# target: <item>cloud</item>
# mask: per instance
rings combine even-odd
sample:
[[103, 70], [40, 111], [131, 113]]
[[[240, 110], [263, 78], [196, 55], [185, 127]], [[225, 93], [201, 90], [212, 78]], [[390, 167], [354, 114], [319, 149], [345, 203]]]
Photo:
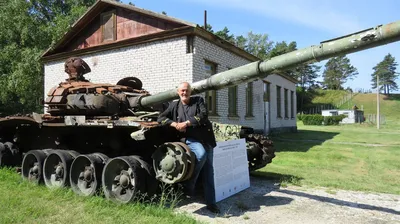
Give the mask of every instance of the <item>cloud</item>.
[[271, 17], [292, 23], [306, 26], [312, 28], [329, 32], [336, 35], [341, 35], [361, 30], [365, 28], [359, 22], [356, 15], [351, 13], [352, 6], [350, 4], [348, 0], [344, 1], [329, 1], [307, 0], [300, 1], [294, 0], [283, 0], [277, 1], [257, 0], [190, 0], [188, 1], [215, 6], [222, 8], [230, 8], [242, 10], [267, 17]]

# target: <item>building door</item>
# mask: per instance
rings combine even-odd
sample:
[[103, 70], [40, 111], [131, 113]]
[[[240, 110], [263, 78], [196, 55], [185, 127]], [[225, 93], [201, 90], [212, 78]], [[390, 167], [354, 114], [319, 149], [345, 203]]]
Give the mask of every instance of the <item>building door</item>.
[[263, 86], [264, 92], [263, 98], [264, 104], [264, 134], [269, 134], [270, 130], [270, 83], [264, 80]]

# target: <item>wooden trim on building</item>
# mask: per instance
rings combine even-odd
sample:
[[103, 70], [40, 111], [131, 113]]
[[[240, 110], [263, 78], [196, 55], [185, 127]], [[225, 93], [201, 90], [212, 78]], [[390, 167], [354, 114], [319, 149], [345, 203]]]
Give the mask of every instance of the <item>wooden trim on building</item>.
[[137, 45], [156, 41], [161, 40], [168, 39], [181, 36], [185, 36], [193, 33], [194, 27], [185, 27], [179, 28], [172, 30], [170, 30], [148, 35], [135, 38], [127, 39], [111, 43], [104, 43], [104, 44], [88, 48], [80, 49], [68, 52], [64, 52], [42, 57], [42, 62], [47, 62], [56, 60], [65, 59], [72, 56], [80, 56], [104, 51], [108, 50], [121, 48], [124, 47]]

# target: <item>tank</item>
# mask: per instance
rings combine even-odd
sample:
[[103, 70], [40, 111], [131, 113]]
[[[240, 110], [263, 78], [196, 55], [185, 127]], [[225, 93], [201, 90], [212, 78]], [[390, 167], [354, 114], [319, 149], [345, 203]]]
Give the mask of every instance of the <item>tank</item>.
[[[67, 79], [49, 91], [44, 102], [46, 114], [18, 115], [0, 118], [0, 165], [19, 166], [22, 177], [27, 180], [45, 184], [49, 189], [69, 186], [79, 195], [90, 196], [102, 191], [108, 199], [123, 203], [132, 202], [140, 193], [152, 197], [159, 192], [159, 183], [176, 184], [190, 178], [194, 167], [194, 155], [186, 145], [180, 141], [174, 128], [162, 126], [156, 122], [158, 115], [168, 106], [168, 102], [179, 98], [175, 89], [152, 95], [144, 89], [140, 80], [134, 77], [127, 77], [114, 84], [91, 83], [83, 76], [90, 71], [90, 67], [81, 58], [70, 58], [65, 63], [65, 71], [68, 75]], [[276, 70], [284, 70], [301, 64], [323, 60], [336, 56], [355, 52], [400, 40], [400, 21], [326, 41], [264, 61], [255, 62], [214, 75], [209, 78], [192, 84], [193, 95], [210, 90], [216, 90], [266, 77]], [[236, 125], [213, 123], [215, 133], [218, 140], [246, 138], [249, 170], [255, 170], [265, 166], [272, 161], [275, 155], [272, 141], [266, 136], [255, 134], [251, 127], [243, 127]]]

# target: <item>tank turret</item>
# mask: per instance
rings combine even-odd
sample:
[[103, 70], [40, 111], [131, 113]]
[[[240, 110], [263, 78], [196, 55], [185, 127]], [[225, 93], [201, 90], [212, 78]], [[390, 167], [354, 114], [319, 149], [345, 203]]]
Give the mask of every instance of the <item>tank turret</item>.
[[[90, 67], [81, 58], [69, 58], [65, 64], [65, 72], [69, 75], [66, 80], [50, 90], [45, 101], [47, 113], [22, 116], [12, 116], [0, 118], [0, 165], [20, 166], [23, 179], [46, 184], [49, 188], [70, 186], [76, 194], [91, 196], [102, 190], [107, 198], [124, 203], [134, 200], [140, 192], [151, 197], [158, 192], [158, 182], [173, 184], [189, 179], [195, 163], [193, 154], [185, 144], [180, 142], [175, 129], [159, 125], [155, 120], [163, 109], [163, 104], [178, 98], [176, 88], [152, 95], [142, 88], [142, 82], [134, 77], [127, 77], [114, 84], [104, 84], [92, 83], [85, 79], [84, 75], [90, 72]], [[321, 44], [295, 51], [263, 61], [255, 62], [214, 75], [209, 78], [192, 84], [193, 95], [210, 90], [216, 90], [266, 77], [276, 70], [284, 70], [301, 64], [327, 59], [331, 57], [363, 50], [400, 40], [400, 21], [399, 21], [319, 43]], [[215, 129], [221, 140], [240, 138], [246, 138], [249, 170], [254, 170], [268, 165], [275, 156], [272, 142], [268, 137], [252, 133], [251, 129], [239, 126], [213, 123]]]

